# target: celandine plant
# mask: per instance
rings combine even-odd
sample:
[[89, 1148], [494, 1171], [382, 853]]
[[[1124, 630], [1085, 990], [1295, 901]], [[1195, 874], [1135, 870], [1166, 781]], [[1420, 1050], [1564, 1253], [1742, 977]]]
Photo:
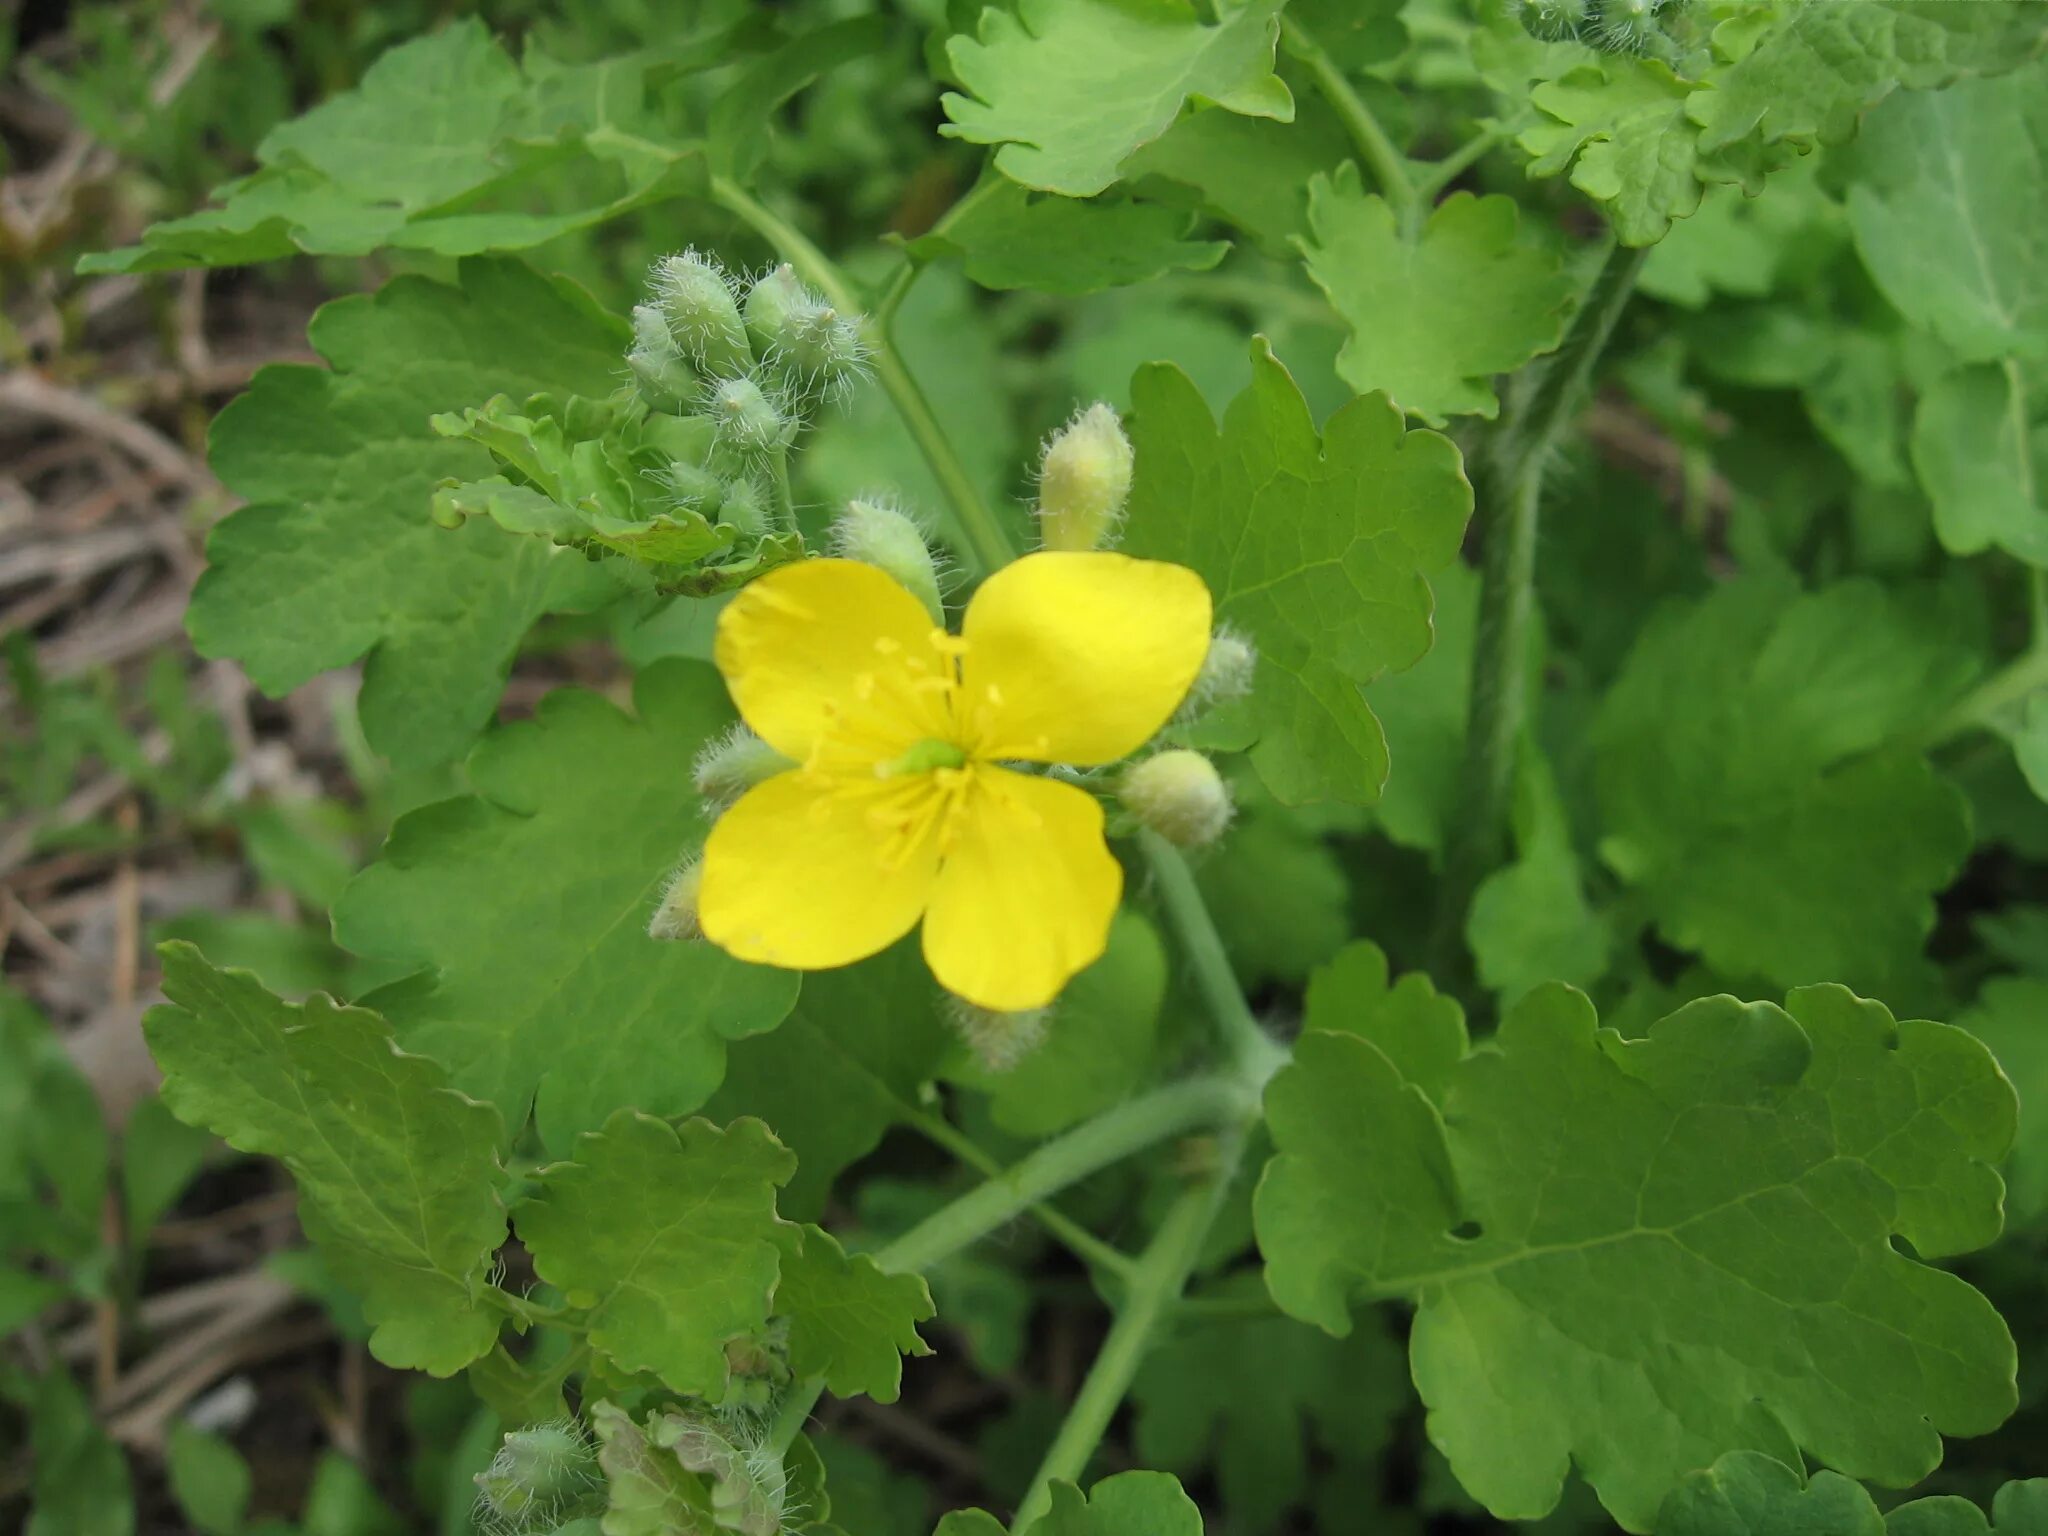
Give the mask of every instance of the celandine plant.
[[[500, 1448], [476, 1474], [481, 1529], [614, 1535], [921, 1530], [939, 1510], [919, 1487], [890, 1504], [825, 1399], [898, 1400], [908, 1355], [1013, 1381], [1058, 1276], [1086, 1278], [1093, 1358], [1052, 1419], [1001, 1422], [944, 1536], [1469, 1529], [1903, 1533], [2048, 1530], [2038, 1399], [2048, 1144], [2018, 1100], [2047, 1085], [2048, 508], [2042, 502], [2048, 10], [2030, 0], [1470, 0], [1029, 0], [842, 18], [829, 6], [709, 6], [688, 35], [593, 65], [508, 55], [474, 22], [422, 36], [266, 143], [254, 174], [100, 266], [138, 271], [379, 248], [403, 274], [314, 318], [324, 368], [267, 369], [215, 427], [214, 466], [247, 504], [214, 532], [189, 628], [273, 692], [363, 657], [366, 739], [404, 767], [461, 766], [465, 792], [410, 811], [333, 909], [334, 938], [382, 982], [351, 1001], [293, 1000], [173, 944], [148, 1032], [174, 1113], [292, 1170], [306, 1232], [390, 1367], [468, 1378]], [[505, 673], [542, 621], [611, 642], [631, 687], [554, 690], [528, 718], [493, 724]], [[601, 225], [648, 243], [622, 279]], [[459, 127], [428, 98], [466, 81]]]

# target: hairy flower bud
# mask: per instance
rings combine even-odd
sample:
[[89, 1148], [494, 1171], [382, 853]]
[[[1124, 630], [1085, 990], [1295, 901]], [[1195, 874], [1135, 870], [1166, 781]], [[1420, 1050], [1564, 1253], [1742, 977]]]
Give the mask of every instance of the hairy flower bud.
[[767, 534], [772, 518], [768, 494], [757, 481], [748, 476], [724, 482], [720, 506], [720, 521], [734, 528], [743, 538], [757, 539]]
[[1040, 1008], [1011, 1012], [986, 1009], [948, 993], [946, 1010], [952, 1027], [987, 1071], [999, 1073], [1013, 1069], [1042, 1044], [1049, 1030], [1050, 1008]]
[[1169, 749], [1138, 761], [1122, 772], [1117, 797], [1142, 825], [1180, 847], [1198, 847], [1214, 841], [1226, 828], [1234, 812], [1230, 793], [1211, 761], [1202, 754], [1188, 749]]
[[723, 811], [749, 789], [770, 777], [797, 765], [772, 747], [743, 724], [737, 724], [707, 744], [699, 753], [693, 765], [693, 784], [713, 815]]
[[717, 260], [689, 250], [657, 262], [650, 277], [650, 287], [676, 347], [701, 371], [716, 374], [742, 373], [753, 361], [732, 281]]
[[684, 411], [700, 392], [696, 374], [682, 354], [659, 307], [641, 304], [633, 309], [634, 342], [626, 357], [640, 395], [652, 409], [674, 413]]
[[744, 311], [747, 330], [762, 358], [787, 375], [792, 386], [808, 395], [841, 395], [866, 372], [867, 352], [858, 316], [843, 315], [815, 291], [804, 285], [786, 263], [757, 280], [748, 293]]
[[659, 475], [659, 479], [668, 489], [672, 503], [678, 508], [696, 512], [708, 519], [716, 517], [724, 501], [725, 483], [708, 469], [685, 460], [673, 460]]
[[1190, 708], [1197, 711], [1246, 696], [1251, 690], [1256, 670], [1257, 652], [1251, 642], [1226, 626], [1214, 634], [1188, 698]]
[[936, 624], [944, 625], [944, 611], [937, 564], [921, 529], [909, 515], [882, 502], [855, 498], [833, 522], [830, 533], [833, 554], [879, 567], [920, 599]]
[[507, 1433], [489, 1468], [475, 1477], [481, 1507], [495, 1518], [517, 1523], [520, 1528], [550, 1529], [602, 1502], [595, 1448], [575, 1421], [563, 1420]]
[[1038, 511], [1043, 545], [1050, 550], [1085, 551], [1100, 547], [1113, 536], [1131, 487], [1134, 459], [1132, 447], [1113, 408], [1099, 402], [1084, 409], [1047, 441], [1041, 458]]
[[692, 856], [671, 873], [649, 921], [647, 931], [650, 938], [667, 941], [696, 941], [703, 937], [698, 911], [698, 900], [702, 882], [702, 859]]
[[740, 458], [754, 458], [787, 445], [794, 435], [796, 425], [791, 414], [752, 377], [742, 375], [713, 381], [706, 392], [703, 414], [711, 421], [718, 445]]
[[1576, 37], [1587, 19], [1587, 0], [1510, 0], [1510, 9], [1518, 14], [1524, 29], [1537, 38], [1549, 41], [1560, 41]]

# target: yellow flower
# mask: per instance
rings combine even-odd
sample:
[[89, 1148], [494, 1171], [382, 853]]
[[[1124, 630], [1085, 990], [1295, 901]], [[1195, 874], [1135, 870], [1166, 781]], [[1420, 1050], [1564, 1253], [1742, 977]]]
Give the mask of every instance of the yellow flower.
[[1104, 843], [1102, 810], [1093, 795], [1067, 782], [1002, 766], [1006, 762], [1104, 765], [1134, 752], [1173, 714], [1200, 668], [1210, 637], [1210, 598], [1200, 578], [1186, 568], [1109, 553], [1046, 552], [1021, 558], [983, 582], [955, 638], [934, 625], [919, 600], [875, 566], [819, 558], [785, 566], [746, 586], [720, 616], [714, 657], [748, 726], [799, 766], [758, 783], [715, 823], [705, 850], [699, 912], [704, 935], [740, 959], [801, 970], [842, 966], [882, 950], [923, 918], [923, 954], [941, 985], [978, 1006], [1009, 1011], [1042, 1006], [1101, 953], [1121, 893], [1122, 871]]

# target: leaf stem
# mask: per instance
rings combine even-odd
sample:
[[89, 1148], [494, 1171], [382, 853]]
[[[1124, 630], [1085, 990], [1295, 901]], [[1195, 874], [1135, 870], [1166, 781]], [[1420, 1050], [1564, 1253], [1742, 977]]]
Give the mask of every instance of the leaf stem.
[[1012, 1529], [1023, 1529], [1048, 1511], [1053, 1480], [1078, 1481], [1129, 1390], [1159, 1324], [1174, 1312], [1233, 1182], [1242, 1153], [1245, 1131], [1241, 1125], [1229, 1131], [1216, 1170], [1181, 1192], [1137, 1263], [1137, 1270], [1109, 1332], [1012, 1522]]
[[2048, 643], [2039, 643], [1980, 683], [1934, 722], [1923, 735], [1921, 743], [1926, 749], [1944, 745], [1973, 731], [1994, 729], [1997, 715], [2041, 689], [2048, 689]]
[[1282, 34], [1292, 55], [1303, 64], [1317, 90], [1338, 117], [1384, 197], [1397, 213], [1405, 214], [1417, 200], [1417, 193], [1405, 161], [1386, 131], [1340, 69], [1310, 32], [1292, 15], [1282, 15]]
[[[1008, 534], [976, 488], [887, 332], [870, 326], [876, 376], [949, 501], [957, 549], [980, 574], [996, 569], [1015, 556]], [[710, 184], [711, 197], [768, 241], [803, 277], [846, 314], [859, 314], [864, 308], [842, 271], [798, 230], [725, 176], [713, 175]]]
[[1413, 183], [1417, 199], [1424, 203], [1431, 203], [1461, 174], [1490, 150], [1522, 129], [1523, 123], [1494, 123], [1483, 129], [1442, 159], [1427, 164]]
[[1145, 829], [1137, 835], [1170, 923], [1216, 1025], [1223, 1050], [1255, 1093], [1286, 1058], [1285, 1051], [1261, 1028], [1245, 1000], [1212, 917], [1181, 851], [1156, 834]]
[[798, 529], [788, 470], [788, 448], [785, 443], [775, 447], [769, 455], [772, 490], [778, 524], [785, 532], [796, 533]]
[[1457, 971], [1466, 913], [1481, 881], [1498, 865], [1504, 852], [1516, 759], [1527, 713], [1525, 667], [1534, 608], [1534, 576], [1544, 472], [1581, 402], [1594, 366], [1627, 303], [1648, 250], [1611, 244], [1558, 349], [1524, 376], [1510, 411], [1477, 463], [1477, 509], [1482, 522], [1482, 585], [1459, 796], [1460, 816], [1447, 853], [1432, 949], [1432, 970], [1445, 977]]
[[[886, 1273], [919, 1272], [968, 1246], [1067, 1187], [1153, 1144], [1202, 1128], [1241, 1121], [1255, 1111], [1256, 1096], [1238, 1079], [1220, 1074], [1194, 1078], [1160, 1088], [1112, 1108], [1037, 1148], [1013, 1167], [962, 1195], [872, 1256]], [[793, 1384], [770, 1433], [768, 1448], [778, 1456], [785, 1454], [802, 1430], [824, 1389], [822, 1379], [812, 1378]]]
[[[1128, 1283], [1137, 1262], [1129, 1255], [1091, 1233], [1049, 1203], [1040, 1202], [1029, 1207], [1027, 1212], [1054, 1238], [1085, 1263]], [[1001, 1163], [941, 1115], [920, 1110], [907, 1116], [908, 1125], [988, 1180], [1003, 1176]]]

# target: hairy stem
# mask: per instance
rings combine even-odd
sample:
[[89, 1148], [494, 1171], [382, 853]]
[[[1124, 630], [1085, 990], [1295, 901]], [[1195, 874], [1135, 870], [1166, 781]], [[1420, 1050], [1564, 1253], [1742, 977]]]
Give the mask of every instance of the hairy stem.
[[1338, 117], [1383, 196], [1398, 214], [1406, 214], [1418, 197], [1405, 161], [1380, 123], [1340, 69], [1309, 31], [1291, 15], [1282, 17], [1282, 33], [1290, 52], [1303, 64], [1317, 90]]
[[1258, 1025], [1240, 989], [1217, 928], [1183, 855], [1171, 844], [1151, 831], [1140, 831], [1138, 839], [1156, 883], [1169, 922], [1217, 1028], [1223, 1049], [1248, 1084], [1261, 1086], [1284, 1059], [1285, 1051]]
[[[1157, 1142], [1207, 1127], [1240, 1121], [1250, 1113], [1256, 1099], [1238, 1079], [1219, 1075], [1196, 1078], [1163, 1087], [1112, 1108], [1039, 1147], [1013, 1167], [964, 1194], [873, 1255], [882, 1270], [896, 1273], [921, 1271], [968, 1246], [1071, 1185]], [[780, 1456], [793, 1444], [823, 1391], [823, 1381], [810, 1379], [794, 1384], [771, 1433], [769, 1447]]]
[[1143, 1254], [1110, 1330], [1011, 1524], [1019, 1530], [1048, 1512], [1054, 1480], [1078, 1481], [1127, 1393], [1160, 1324], [1175, 1310], [1237, 1171], [1245, 1135], [1243, 1128], [1233, 1128], [1226, 1136], [1215, 1171], [1179, 1194]]
[[[956, 547], [978, 574], [994, 570], [1015, 556], [1008, 534], [974, 485], [887, 332], [870, 326], [875, 374], [948, 499]], [[767, 240], [804, 279], [822, 292], [835, 307], [850, 315], [860, 313], [863, 308], [842, 271], [799, 231], [725, 176], [712, 177], [711, 197]]]
[[1534, 605], [1534, 573], [1544, 470], [1583, 399], [1592, 372], [1631, 294], [1647, 250], [1611, 245], [1559, 348], [1531, 370], [1476, 468], [1477, 512], [1482, 521], [1482, 585], [1458, 805], [1461, 811], [1447, 854], [1434, 935], [1432, 969], [1445, 977], [1457, 971], [1465, 917], [1479, 884], [1498, 865], [1504, 852], [1516, 759], [1526, 714], [1525, 665]]
[[[1028, 1213], [1057, 1241], [1085, 1263], [1127, 1282], [1136, 1264], [1132, 1257], [1092, 1234], [1049, 1203], [1040, 1203], [1028, 1207]], [[919, 1111], [910, 1116], [907, 1124], [959, 1161], [990, 1180], [1003, 1176], [1002, 1164], [941, 1115]]]

